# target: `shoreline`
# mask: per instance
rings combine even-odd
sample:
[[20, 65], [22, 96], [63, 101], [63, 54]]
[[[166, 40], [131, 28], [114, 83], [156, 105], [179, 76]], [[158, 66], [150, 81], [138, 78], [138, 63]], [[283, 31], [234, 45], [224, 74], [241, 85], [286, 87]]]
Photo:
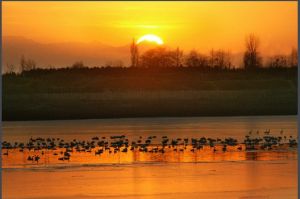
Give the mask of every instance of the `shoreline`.
[[256, 117], [298, 117], [298, 113], [294, 114], [275, 114], [247, 115], [204, 115], [184, 116], [152, 116], [127, 117], [115, 117], [95, 118], [75, 118], [55, 119], [50, 119], [24, 120], [3, 120], [1, 121], [5, 123], [10, 122], [45, 122], [50, 121], [48, 122], [63, 121], [68, 122], [68, 121], [72, 122], [73, 121], [95, 121], [100, 120], [98, 121], [121, 120], [140, 120], [155, 119], [153, 120], [160, 119], [164, 119], [162, 120], [169, 119], [175, 119], [202, 118], [244, 118], [251, 117], [249, 118]]

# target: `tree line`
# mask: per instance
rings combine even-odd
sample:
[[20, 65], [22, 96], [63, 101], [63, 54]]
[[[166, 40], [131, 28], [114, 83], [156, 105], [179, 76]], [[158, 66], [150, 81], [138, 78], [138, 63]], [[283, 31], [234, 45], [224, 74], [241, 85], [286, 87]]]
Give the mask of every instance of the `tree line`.
[[[212, 49], [207, 55], [194, 50], [185, 53], [178, 47], [175, 49], [168, 49], [160, 46], [147, 50], [140, 55], [139, 46], [133, 38], [130, 48], [130, 67], [149, 68], [183, 67], [189, 67], [203, 69], [231, 69], [235, 68], [232, 62], [232, 52], [221, 49], [216, 50]], [[297, 49], [292, 49], [289, 55], [278, 54], [271, 57], [266, 58], [263, 65], [263, 58], [259, 50], [260, 44], [259, 38], [253, 34], [249, 34], [245, 40], [245, 50], [243, 56], [243, 68], [247, 70], [262, 68], [275, 68], [298, 67], [298, 53]], [[37, 65], [35, 61], [22, 56], [20, 60], [20, 66], [19, 71], [20, 73], [37, 69]], [[76, 61], [70, 68], [78, 69], [88, 67], [81, 61]], [[16, 73], [17, 69], [14, 64], [7, 64], [7, 74]]]
[[[222, 49], [216, 50], [212, 49], [208, 55], [199, 52], [195, 50], [192, 50], [186, 54], [178, 47], [174, 50], [173, 49], [169, 50], [163, 47], [159, 47], [148, 50], [140, 55], [138, 48], [138, 44], [133, 40], [130, 47], [131, 59], [131, 67], [157, 68], [162, 67], [190, 67], [207, 68], [226, 69], [230, 69], [234, 67], [232, 60], [232, 56], [230, 51], [226, 51]], [[245, 51], [243, 57], [243, 64], [244, 68], [248, 70], [253, 69], [264, 67], [279, 68], [277, 67], [296, 67], [298, 64], [298, 53], [296, 49], [292, 49], [290, 55], [277, 55], [270, 57], [266, 60], [265, 64], [263, 64], [263, 59], [261, 55], [259, 50], [260, 42], [258, 37], [253, 34], [251, 34], [246, 37], [245, 44]]]

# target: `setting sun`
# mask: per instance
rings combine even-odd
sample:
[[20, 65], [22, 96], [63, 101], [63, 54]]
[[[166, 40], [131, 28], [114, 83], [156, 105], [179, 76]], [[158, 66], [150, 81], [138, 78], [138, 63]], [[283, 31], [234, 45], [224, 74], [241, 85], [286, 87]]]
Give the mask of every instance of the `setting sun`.
[[145, 35], [139, 38], [137, 42], [137, 44], [138, 44], [144, 41], [153, 42], [154, 42], [159, 45], [162, 45], [163, 44], [163, 40], [159, 37], [155, 35], [151, 34], [146, 34], [148, 35]]
[[1, 157], [1, 199], [75, 199], [86, 198], [90, 199], [105, 198], [159, 199], [163, 198], [182, 199], [205, 198], [214, 199], [225, 198], [229, 199], [246, 198], [298, 199], [299, 156], [298, 109], [299, 89], [298, 1], [293, 0], [199, 1], [42, 1], [6, 1], [1, 2], [2, 29], [1, 62]]

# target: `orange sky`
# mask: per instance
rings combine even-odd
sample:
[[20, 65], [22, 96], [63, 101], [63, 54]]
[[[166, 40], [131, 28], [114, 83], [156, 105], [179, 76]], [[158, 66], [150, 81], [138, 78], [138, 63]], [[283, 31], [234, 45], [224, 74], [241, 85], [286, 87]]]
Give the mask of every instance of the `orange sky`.
[[174, 47], [179, 46], [185, 50], [196, 49], [204, 52], [211, 48], [222, 48], [237, 52], [243, 51], [245, 35], [249, 33], [255, 33], [260, 37], [262, 50], [266, 53], [289, 52], [291, 48], [297, 46], [297, 2], [202, 2], [197, 2], [3, 2], [3, 36], [22, 36], [42, 43], [65, 42], [90, 42], [97, 41], [114, 46], [120, 46], [128, 44], [133, 37], [137, 38], [145, 34], [151, 33], [160, 36], [168, 46]]

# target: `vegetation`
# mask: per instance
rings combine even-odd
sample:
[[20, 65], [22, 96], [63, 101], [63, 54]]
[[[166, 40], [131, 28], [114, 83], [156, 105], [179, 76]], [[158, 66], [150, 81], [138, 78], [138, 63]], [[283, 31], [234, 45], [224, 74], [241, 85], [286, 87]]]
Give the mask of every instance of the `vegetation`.
[[[176, 68], [183, 67], [194, 68], [198, 68], [202, 70], [207, 70], [216, 69], [220, 70], [229, 69], [234, 69], [255, 70], [261, 68], [278, 68], [297, 67], [298, 63], [298, 53], [297, 49], [292, 49], [289, 55], [280, 54], [270, 57], [265, 58], [265, 61], [259, 52], [260, 40], [255, 34], [249, 34], [245, 40], [245, 50], [243, 58], [243, 67], [237, 67], [232, 62], [232, 56], [229, 50], [217, 49], [219, 50], [211, 49], [208, 55], [199, 52], [195, 50], [185, 53], [178, 47], [175, 49], [169, 49], [159, 46], [147, 50], [141, 54], [139, 48], [139, 46], [133, 38], [130, 48], [130, 58], [131, 64], [127, 67], [138, 68]], [[7, 74], [22, 73], [28, 71], [38, 69], [37, 65], [33, 59], [26, 59], [23, 55], [20, 61], [20, 65], [19, 70], [16, 66], [7, 63]], [[76, 61], [70, 68], [84, 68], [86, 67], [82, 61]], [[121, 61], [113, 65], [108, 63], [105, 67], [123, 67], [123, 62]]]
[[3, 75], [3, 120], [71, 119], [121, 117], [185, 116], [208, 116], [261, 115], [297, 114], [297, 68], [298, 62], [296, 49], [292, 50], [290, 56], [278, 55], [270, 58], [263, 67], [259, 49], [259, 39], [253, 34], [246, 37], [246, 50], [244, 54], [244, 68], [237, 69], [232, 65], [230, 52], [222, 50], [211, 50], [208, 56], [193, 50], [185, 55], [179, 47], [174, 50], [169, 50], [160, 47], [149, 50], [140, 55], [138, 47], [133, 39], [130, 47], [131, 57], [131, 67], [111, 67], [93, 68], [86, 66], [80, 61], [75, 63], [70, 67], [58, 69], [39, 69], [33, 60], [22, 58], [20, 63], [21, 73], [13, 73], [14, 65], [9, 65], [9, 73]]
[[[185, 54], [178, 47], [175, 49], [167, 49], [163, 47], [159, 47], [148, 50], [139, 57], [138, 51], [138, 47], [133, 41], [130, 49], [131, 57], [131, 67], [155, 68], [170, 67], [195, 67], [205, 69], [212, 68], [223, 69], [227, 69], [238, 68], [232, 64], [232, 57], [230, 51], [226, 51], [222, 49], [216, 50], [212, 49], [208, 55], [203, 54], [195, 50], [191, 50], [191, 51]], [[243, 65], [245, 70], [251, 70], [260, 68], [265, 67], [296, 67], [298, 64], [298, 53], [296, 49], [292, 49], [290, 55], [278, 55], [271, 57], [270, 56], [264, 65], [263, 62], [263, 58], [260, 54], [259, 50], [260, 42], [258, 36], [251, 34], [246, 37], [245, 44], [245, 50], [243, 58]]]
[[52, 69], [37, 69], [17, 74], [3, 74], [3, 120], [10, 120], [70, 119], [99, 118], [142, 117], [175, 116], [217, 116], [297, 114], [297, 68], [266, 68], [248, 71], [240, 69], [203, 69], [190, 67], [160, 68], [100, 68], [74, 67], [76, 68]]
[[134, 39], [133, 39], [132, 43], [130, 47], [131, 61], [131, 66], [133, 67], [137, 67], [139, 65], [138, 60], [139, 55], [138, 50], [137, 44], [136, 43]]
[[262, 58], [259, 53], [258, 51], [259, 45], [259, 39], [254, 34], [250, 34], [246, 39], [246, 50], [244, 54], [244, 65], [245, 69], [253, 69], [258, 68], [262, 66]]

